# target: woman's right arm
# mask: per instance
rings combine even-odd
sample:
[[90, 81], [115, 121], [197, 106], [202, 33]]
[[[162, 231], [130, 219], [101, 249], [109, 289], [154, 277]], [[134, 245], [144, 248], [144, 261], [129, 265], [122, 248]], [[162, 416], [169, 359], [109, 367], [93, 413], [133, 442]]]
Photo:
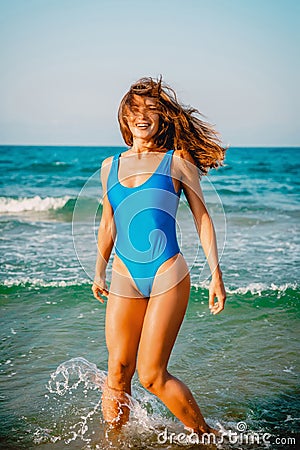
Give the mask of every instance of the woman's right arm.
[[[209, 308], [214, 315], [221, 312], [224, 308], [226, 297], [226, 293], [222, 277], [222, 272], [220, 268], [219, 261], [216, 235], [214, 225], [211, 217], [206, 206], [202, 190], [200, 185], [198, 169], [190, 154], [186, 153], [183, 157], [178, 150], [179, 158], [175, 158], [175, 166], [176, 178], [181, 180], [183, 190], [192, 212], [197, 230], [208, 264], [210, 268], [212, 277], [209, 288]], [[219, 300], [215, 303], [215, 297]]]
[[104, 301], [101, 295], [108, 297], [108, 288], [106, 282], [106, 269], [113, 248], [115, 235], [115, 227], [113, 215], [113, 210], [108, 199], [107, 192], [107, 180], [113, 158], [111, 157], [104, 160], [101, 167], [101, 179], [103, 194], [102, 214], [98, 232], [97, 253], [97, 257], [95, 271], [95, 275], [92, 290], [95, 298], [104, 304]]

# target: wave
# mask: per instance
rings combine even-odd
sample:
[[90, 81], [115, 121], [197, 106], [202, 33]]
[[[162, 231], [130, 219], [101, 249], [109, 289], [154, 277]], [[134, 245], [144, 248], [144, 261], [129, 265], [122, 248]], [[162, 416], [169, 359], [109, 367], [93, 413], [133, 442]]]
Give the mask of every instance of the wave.
[[48, 197], [42, 198], [38, 195], [33, 197], [21, 197], [17, 198], [7, 197], [0, 197], [0, 214], [17, 215], [29, 216], [34, 215], [34, 219], [42, 218], [66, 221], [71, 221], [75, 207], [76, 207], [76, 215], [75, 219], [82, 219], [85, 217], [91, 217], [96, 214], [99, 214], [102, 210], [102, 200], [94, 198], [82, 197], [78, 199], [67, 195], [62, 197]]
[[15, 279], [15, 278], [4, 280], [0, 285], [0, 287], [23, 287], [30, 288], [39, 287], [43, 288], [54, 287], [60, 287], [81, 286], [90, 285], [92, 280], [86, 279], [65, 280], [51, 281], [47, 281], [42, 279], [36, 278], [22, 277], [24, 278]]
[[55, 171], [55, 173], [58, 171], [64, 171], [74, 166], [72, 164], [62, 161], [53, 161], [51, 162], [44, 162], [46, 163], [40, 162], [33, 162], [33, 163], [29, 165], [24, 167], [24, 169], [31, 171], [44, 172], [51, 172]]
[[234, 289], [228, 289], [228, 293], [233, 294], [245, 294], [249, 293], [253, 295], [257, 294], [261, 296], [264, 292], [268, 292], [273, 291], [279, 293], [284, 293], [287, 289], [296, 290], [298, 289], [298, 284], [299, 283], [295, 282], [293, 283], [286, 283], [279, 285], [272, 283], [269, 285], [265, 283], [251, 283], [245, 287], [241, 287]]
[[[40, 278], [20, 277], [22, 278], [13, 278], [4, 280], [0, 283], [0, 287], [28, 287], [26, 288], [35, 287], [47, 288], [50, 287], [58, 287], [85, 286], [91, 284], [91, 279], [85, 278], [81, 278], [65, 280], [44, 280]], [[296, 282], [286, 283], [278, 285], [274, 283], [266, 284], [268, 283], [249, 283], [248, 285], [239, 287], [226, 287], [227, 294], [232, 295], [238, 294], [243, 295], [250, 294], [260, 296], [266, 293], [282, 294], [288, 290], [296, 292], [299, 290], [299, 284]], [[204, 282], [191, 284], [192, 291], [207, 291], [209, 287], [209, 280]]]
[[[239, 294], [243, 295], [248, 294], [261, 296], [261, 295], [267, 292], [274, 292], [278, 294], [281, 294], [290, 289], [293, 291], [297, 291], [299, 288], [298, 282], [288, 282], [280, 285], [273, 283], [268, 284], [266, 283], [250, 283], [246, 286], [240, 287], [235, 288], [226, 286], [226, 290], [227, 294], [232, 294], [230, 295]], [[196, 289], [209, 289], [209, 283], [210, 282], [206, 281], [202, 283], [192, 283], [192, 287]]]
[[252, 192], [244, 188], [238, 188], [234, 189], [226, 188], [217, 188], [217, 192], [220, 196], [225, 195], [223, 196], [230, 195], [237, 195], [241, 196], [245, 195], [250, 196], [252, 195]]
[[50, 197], [42, 198], [39, 196], [33, 196], [35, 197], [14, 198], [4, 197], [0, 197], [0, 213], [16, 213], [32, 211], [39, 212], [60, 209], [64, 207], [70, 199], [70, 196], [58, 197]]
[[231, 204], [229, 203], [223, 203], [224, 207], [225, 213], [231, 213], [235, 214], [239, 216], [243, 216], [246, 214], [255, 214], [259, 218], [263, 216], [269, 215], [269, 217], [273, 219], [278, 217], [278, 214], [283, 214], [286, 216], [292, 216], [299, 217], [299, 210], [297, 201], [293, 202], [290, 197], [289, 203], [285, 202], [278, 203], [271, 205], [272, 204], [256, 203], [252, 204], [248, 202], [244, 204], [242, 203]]

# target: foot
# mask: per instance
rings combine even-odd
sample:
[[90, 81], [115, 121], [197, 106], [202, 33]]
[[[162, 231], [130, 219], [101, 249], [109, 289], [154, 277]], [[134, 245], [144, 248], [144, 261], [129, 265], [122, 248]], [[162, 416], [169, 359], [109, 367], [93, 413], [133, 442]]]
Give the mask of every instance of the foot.
[[216, 436], [220, 436], [220, 431], [211, 427], [207, 427], [209, 428], [209, 431], [207, 432], [215, 434]]
[[210, 434], [214, 434], [216, 436], [220, 436], [220, 431], [217, 430], [211, 427], [206, 424], [206, 426], [205, 427], [200, 429], [200, 427], [198, 430], [194, 430], [195, 433], [199, 434], [199, 436], [200, 436], [205, 433]]

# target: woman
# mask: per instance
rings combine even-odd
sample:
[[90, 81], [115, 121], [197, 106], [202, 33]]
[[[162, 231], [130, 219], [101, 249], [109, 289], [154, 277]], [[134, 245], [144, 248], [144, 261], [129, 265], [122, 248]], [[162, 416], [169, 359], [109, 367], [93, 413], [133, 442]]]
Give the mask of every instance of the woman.
[[[103, 418], [114, 427], [119, 427], [127, 421], [129, 416], [128, 396], [131, 392], [131, 380], [136, 368], [142, 385], [158, 397], [183, 424], [197, 433], [214, 432], [206, 423], [194, 398], [187, 386], [168, 372], [167, 367], [169, 358], [187, 307], [190, 290], [190, 279], [188, 267], [179, 249], [176, 237], [176, 213], [181, 190], [185, 194], [194, 217], [201, 243], [210, 267], [212, 278], [209, 289], [209, 309], [215, 315], [224, 309], [226, 295], [218, 260], [216, 240], [213, 224], [206, 208], [199, 181], [199, 174], [206, 174], [209, 168], [221, 166], [225, 151], [220, 145], [215, 131], [196, 116], [197, 110], [180, 105], [173, 90], [158, 80], [143, 78], [133, 85], [121, 101], [118, 117], [123, 138], [129, 147], [127, 151], [104, 160], [101, 169], [101, 178], [103, 189], [103, 209], [98, 236], [98, 253], [94, 283], [92, 289], [95, 297], [103, 303], [102, 295], [108, 298], [106, 313], [106, 340], [109, 354], [107, 379], [102, 398]], [[112, 277], [109, 292], [106, 282], [106, 269], [116, 235], [115, 254], [112, 266]]]

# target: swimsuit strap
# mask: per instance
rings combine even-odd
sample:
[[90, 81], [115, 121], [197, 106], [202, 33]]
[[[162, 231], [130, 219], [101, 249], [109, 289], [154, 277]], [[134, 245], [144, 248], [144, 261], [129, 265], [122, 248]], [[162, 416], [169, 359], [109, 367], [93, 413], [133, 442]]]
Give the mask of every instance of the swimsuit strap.
[[115, 185], [118, 184], [118, 165], [119, 157], [121, 154], [122, 153], [118, 153], [114, 155], [108, 177], [108, 182], [110, 187]]
[[153, 173], [158, 173], [166, 175], [171, 176], [171, 166], [172, 158], [174, 151], [175, 150], [168, 150], [164, 155], [155, 172]]

